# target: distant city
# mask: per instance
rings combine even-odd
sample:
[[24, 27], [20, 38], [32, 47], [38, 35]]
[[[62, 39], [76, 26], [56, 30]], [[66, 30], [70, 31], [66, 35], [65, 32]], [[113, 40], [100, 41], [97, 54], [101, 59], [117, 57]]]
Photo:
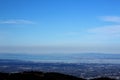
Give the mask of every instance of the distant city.
[[[27, 60], [20, 60], [18, 56], [18, 59], [0, 59], [0, 72], [8, 72], [13, 73], [25, 71], [35, 71], [52, 72], [57, 72], [66, 74], [75, 76], [88, 79], [96, 78], [101, 77], [107, 77], [114, 78], [120, 80], [120, 59], [118, 57], [119, 54], [114, 55], [115, 56], [111, 58], [109, 57], [113, 55], [113, 54], [109, 55], [111, 54], [99, 54], [99, 59], [94, 53], [94, 59], [92, 55], [91, 56], [88, 54], [84, 54], [84, 55], [82, 54], [78, 56], [75, 57], [79, 58], [75, 63], [75, 61], [71, 62], [72, 60], [72, 58], [70, 62], [67, 62], [69, 60], [70, 60], [70, 57], [72, 54], [68, 56], [65, 54], [64, 56], [66, 55], [66, 59], [68, 60], [65, 60], [61, 61], [65, 57], [61, 58], [63, 56], [58, 55], [60, 56], [54, 55], [54, 58], [53, 55], [49, 56], [49, 60], [46, 55], [41, 56], [41, 59], [44, 58], [44, 60], [35, 61], [29, 60], [31, 61]], [[49, 62], [50, 56], [52, 60], [53, 59], [53, 61], [50, 61]], [[86, 57], [86, 61], [84, 61], [85, 59], [85, 55]], [[100, 56], [102, 56], [104, 55], [104, 57], [100, 57]], [[106, 62], [101, 62], [101, 61], [105, 61]], [[75, 55], [73, 56], [74, 58], [75, 56]], [[87, 57], [88, 55], [89, 57], [89, 58]], [[60, 58], [62, 59], [60, 61]], [[55, 59], [57, 60], [55, 61], [54, 61]], [[10, 57], [12, 58], [11, 55]], [[34, 55], [33, 58], [35, 57]], [[116, 56], [116, 60], [115, 58]], [[65, 63], [64, 61], [65, 61], [66, 61]], [[15, 55], [14, 56], [15, 58]], [[40, 59], [40, 56], [39, 57]], [[58, 61], [57, 59], [58, 58]], [[81, 60], [83, 61], [80, 61]], [[113, 62], [110, 62], [111, 61]]]

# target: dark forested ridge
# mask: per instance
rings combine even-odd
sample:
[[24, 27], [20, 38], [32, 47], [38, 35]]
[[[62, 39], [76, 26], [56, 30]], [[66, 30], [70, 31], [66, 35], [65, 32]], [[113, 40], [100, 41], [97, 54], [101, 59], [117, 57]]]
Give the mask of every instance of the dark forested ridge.
[[[46, 73], [42, 72], [38, 72], [34, 71], [35, 72], [32, 71], [28, 71], [30, 72], [26, 72], [12, 73], [0, 73], [0, 80], [87, 80], [85, 79], [76, 77], [69, 75], [62, 74], [60, 73], [52, 72]], [[97, 78], [93, 79], [90, 80], [114, 80], [116, 79], [104, 78]]]

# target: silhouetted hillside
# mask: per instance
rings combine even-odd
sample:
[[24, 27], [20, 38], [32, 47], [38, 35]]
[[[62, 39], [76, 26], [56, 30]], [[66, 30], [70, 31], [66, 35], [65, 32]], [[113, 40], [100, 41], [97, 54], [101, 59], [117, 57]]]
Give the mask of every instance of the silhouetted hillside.
[[101, 77], [103, 78], [99, 78], [91, 79], [92, 80], [116, 80], [114, 79], [109, 78], [105, 77]]
[[[47, 73], [39, 72], [34, 72], [30, 71], [32, 72], [28, 72], [14, 73], [0, 73], [0, 80], [87, 80], [85, 79], [79, 78], [69, 75], [67, 75], [59, 73], [51, 72]], [[105, 78], [98, 78], [94, 79], [90, 79], [93, 80], [113, 80], [115, 79]]]

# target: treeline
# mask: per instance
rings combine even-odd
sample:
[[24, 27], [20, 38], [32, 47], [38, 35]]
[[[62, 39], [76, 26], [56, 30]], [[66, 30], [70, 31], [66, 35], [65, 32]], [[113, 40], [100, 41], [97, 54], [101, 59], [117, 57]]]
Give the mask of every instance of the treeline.
[[[60, 73], [50, 72], [46, 73], [34, 71], [29, 71], [31, 72], [26, 72], [12, 73], [0, 73], [0, 80], [85, 80], [87, 79], [79, 78], [74, 76], [62, 74]], [[103, 77], [99, 78], [91, 79], [92, 80], [116, 80], [114, 79], [108, 78]]]

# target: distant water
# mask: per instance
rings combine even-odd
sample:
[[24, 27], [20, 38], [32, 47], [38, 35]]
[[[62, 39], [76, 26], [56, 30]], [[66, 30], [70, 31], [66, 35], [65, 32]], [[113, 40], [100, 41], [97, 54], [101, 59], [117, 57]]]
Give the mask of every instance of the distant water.
[[101, 63], [101, 64], [105, 63], [116, 64], [120, 64], [120, 54], [114, 55], [116, 54], [75, 54], [77, 55], [73, 54], [56, 54], [58, 55], [54, 54], [50, 55], [52, 54], [43, 54], [37, 55], [31, 54], [33, 55], [27, 54], [0, 54], [0, 59], [14, 59], [25, 60], [29, 61], [42, 62], [52, 62], [56, 63], [56, 62], [71, 63]]

